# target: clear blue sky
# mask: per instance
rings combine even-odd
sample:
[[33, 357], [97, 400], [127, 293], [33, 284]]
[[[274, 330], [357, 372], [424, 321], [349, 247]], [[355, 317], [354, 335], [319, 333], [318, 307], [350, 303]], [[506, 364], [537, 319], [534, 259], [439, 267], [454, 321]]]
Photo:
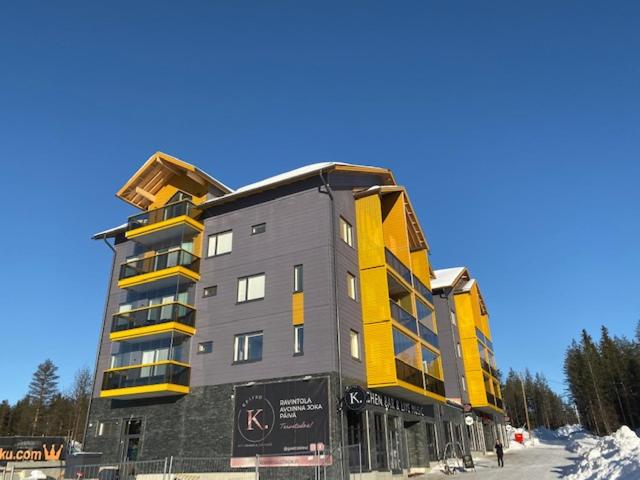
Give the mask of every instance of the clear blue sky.
[[432, 247], [435, 268], [466, 264], [479, 280], [489, 306], [499, 367], [540, 370], [555, 382], [562, 380], [563, 350], [584, 326], [595, 334], [603, 322], [616, 334], [631, 334], [640, 315], [639, 262], [640, 47], [638, 2], [530, 1], [248, 2], [12, 2], [0, 6], [0, 141], [3, 191], [0, 362], [0, 398], [20, 399], [37, 364], [49, 356], [60, 367], [61, 383], [68, 386], [77, 368], [93, 364], [112, 256], [105, 245], [88, 239], [93, 232], [122, 223], [133, 210], [113, 195], [151, 153], [159, 149], [196, 164], [233, 188], [308, 163], [334, 160], [388, 166], [409, 190]]

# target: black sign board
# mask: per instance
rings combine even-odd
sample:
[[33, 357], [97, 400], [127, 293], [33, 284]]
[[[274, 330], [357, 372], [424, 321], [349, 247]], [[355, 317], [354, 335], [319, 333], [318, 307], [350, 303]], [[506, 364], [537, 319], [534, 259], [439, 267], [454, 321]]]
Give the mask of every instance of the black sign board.
[[301, 460], [308, 457], [299, 455], [295, 458], [289, 458], [303, 452], [322, 451], [329, 448], [329, 412], [328, 379], [324, 377], [313, 379], [239, 386], [235, 388], [234, 428], [231, 466], [236, 468], [254, 465], [256, 455], [270, 455], [269, 460], [275, 461], [278, 456], [281, 460], [280, 465], [290, 464], [299, 465]]
[[462, 458], [463, 464], [465, 469], [473, 469], [475, 468], [473, 459], [471, 455], [467, 454], [463, 455], [462, 454]]
[[13, 462], [32, 461], [57, 461], [64, 460], [66, 456], [66, 439], [63, 437], [0, 437], [0, 465], [5, 465], [9, 461]]
[[366, 390], [359, 386], [354, 385], [347, 388], [345, 392], [344, 400], [345, 404], [349, 410], [356, 412], [360, 412], [364, 410], [366, 406], [367, 400], [367, 394]]

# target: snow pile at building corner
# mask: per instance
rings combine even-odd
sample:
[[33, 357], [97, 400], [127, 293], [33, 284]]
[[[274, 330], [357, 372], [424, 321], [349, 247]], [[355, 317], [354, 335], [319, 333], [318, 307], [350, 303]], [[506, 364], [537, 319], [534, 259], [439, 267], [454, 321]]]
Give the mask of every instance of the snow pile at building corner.
[[580, 455], [583, 459], [577, 464], [575, 472], [567, 477], [568, 480], [636, 480], [640, 478], [640, 438], [628, 427], [624, 426], [610, 436], [599, 438], [588, 435], [571, 435], [571, 437], [584, 437], [582, 438], [572, 438], [573, 442], [570, 448]]

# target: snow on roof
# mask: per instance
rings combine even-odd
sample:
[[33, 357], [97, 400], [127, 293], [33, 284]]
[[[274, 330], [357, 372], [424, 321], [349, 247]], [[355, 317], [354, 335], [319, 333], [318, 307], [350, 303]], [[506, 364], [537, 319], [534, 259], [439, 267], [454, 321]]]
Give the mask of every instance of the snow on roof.
[[472, 288], [476, 281], [475, 279], [472, 279], [468, 281], [461, 287], [461, 291], [465, 292], [469, 292]]
[[455, 267], [451, 268], [436, 270], [434, 271], [435, 279], [431, 279], [431, 285], [432, 289], [438, 289], [442, 288], [451, 287], [455, 284], [459, 277], [463, 274], [466, 269], [465, 267]]
[[100, 239], [108, 237], [113, 236], [116, 234], [126, 230], [128, 226], [128, 223], [125, 223], [121, 225], [101, 232], [95, 233], [92, 237], [92, 239]]
[[368, 166], [352, 164], [340, 162], [322, 162], [308, 165], [267, 178], [263, 180], [240, 187], [231, 193], [203, 202], [202, 206], [212, 205], [218, 201], [222, 201], [255, 191], [263, 189], [310, 175], [311, 174], [332, 167], [341, 166], [363, 168], [368, 168], [384, 170], [379, 167]]

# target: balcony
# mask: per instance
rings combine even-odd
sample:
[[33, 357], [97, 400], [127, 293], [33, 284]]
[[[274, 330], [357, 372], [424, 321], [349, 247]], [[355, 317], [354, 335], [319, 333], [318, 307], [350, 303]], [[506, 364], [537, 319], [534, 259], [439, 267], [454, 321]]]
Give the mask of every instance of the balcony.
[[489, 404], [495, 406], [496, 404], [496, 399], [494, 395], [487, 391], [486, 394], [487, 400]]
[[426, 390], [441, 396], [445, 397], [445, 385], [443, 381], [430, 375], [425, 374], [425, 386]]
[[412, 282], [412, 275], [410, 269], [403, 264], [391, 251], [385, 248], [385, 259], [388, 265], [406, 281], [410, 286]]
[[500, 409], [502, 410], [503, 408], [503, 401], [499, 398], [495, 397], [495, 406]]
[[[177, 275], [184, 277], [189, 281], [197, 281], [200, 279], [199, 270], [200, 259], [189, 251], [179, 248], [167, 252], [159, 253], [143, 258], [131, 260], [122, 264], [120, 270], [118, 288], [131, 288], [145, 283], [170, 280]], [[160, 288], [166, 285], [154, 283], [154, 288]]]
[[491, 374], [491, 368], [489, 364], [485, 359], [481, 358], [480, 357], [480, 361], [482, 369], [486, 372], [490, 374]]
[[405, 310], [399, 305], [392, 300], [390, 300], [391, 317], [406, 328], [413, 332], [414, 334], [418, 335], [418, 330], [416, 318], [410, 313]]
[[413, 283], [414, 287], [418, 293], [428, 301], [432, 305], [434, 304], [433, 299], [433, 295], [429, 288], [425, 285], [413, 274]]
[[154, 364], [142, 365], [112, 369], [104, 372], [102, 387], [100, 397], [128, 399], [132, 398], [166, 396], [185, 394], [189, 392], [189, 385], [190, 369], [188, 365], [169, 361]]
[[422, 339], [431, 345], [439, 349], [439, 340], [437, 334], [427, 327], [421, 323], [418, 323], [419, 329], [419, 334]]
[[189, 200], [182, 200], [162, 207], [129, 217], [127, 230], [125, 234], [126, 238], [148, 246], [162, 242], [167, 242], [173, 239], [184, 239], [192, 237], [200, 233], [204, 230], [203, 224], [195, 219], [203, 212]]
[[396, 375], [398, 379], [422, 389], [424, 388], [424, 384], [423, 373], [422, 371], [408, 364], [397, 358], [395, 359], [396, 371]]
[[116, 341], [175, 330], [190, 335], [195, 334], [195, 308], [178, 302], [173, 302], [160, 305], [155, 305], [118, 313], [113, 316], [110, 339]]

